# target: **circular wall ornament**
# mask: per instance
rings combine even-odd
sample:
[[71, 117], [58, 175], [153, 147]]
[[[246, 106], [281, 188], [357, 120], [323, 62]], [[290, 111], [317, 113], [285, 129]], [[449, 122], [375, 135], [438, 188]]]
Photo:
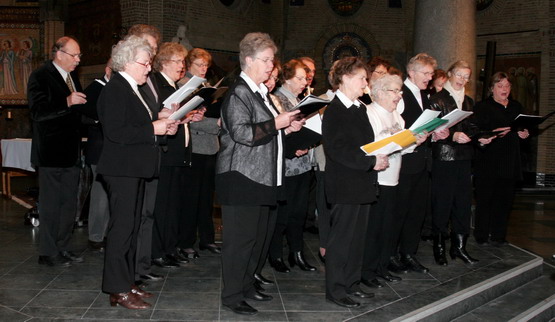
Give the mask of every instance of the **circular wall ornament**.
[[346, 57], [353, 56], [358, 57], [365, 61], [369, 60], [372, 55], [370, 46], [368, 44], [364, 39], [357, 34], [352, 32], [345, 32], [336, 35], [329, 40], [324, 47], [323, 54], [323, 70], [329, 71], [334, 61]]
[[357, 12], [360, 8], [361, 7], [364, 0], [328, 0], [328, 2], [330, 6], [333, 10], [336, 13], [341, 16], [351, 16]]

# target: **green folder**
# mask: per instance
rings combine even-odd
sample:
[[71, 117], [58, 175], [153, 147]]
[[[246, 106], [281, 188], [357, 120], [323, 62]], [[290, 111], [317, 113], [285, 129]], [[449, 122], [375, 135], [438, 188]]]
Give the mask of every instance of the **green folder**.
[[448, 122], [448, 121], [443, 119], [437, 118], [435, 118], [417, 128], [412, 132], [415, 134], [420, 134], [424, 132], [425, 131], [430, 132], [437, 128], [438, 127]]

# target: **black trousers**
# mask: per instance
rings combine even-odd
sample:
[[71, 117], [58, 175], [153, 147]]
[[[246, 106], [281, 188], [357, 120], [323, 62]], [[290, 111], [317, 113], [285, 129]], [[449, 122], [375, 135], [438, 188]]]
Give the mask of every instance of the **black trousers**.
[[503, 241], [506, 237], [508, 220], [512, 207], [514, 196], [514, 192], [515, 180], [511, 178], [500, 178], [491, 176], [475, 175], [476, 210], [474, 235], [477, 241], [487, 241], [489, 235], [492, 240]]
[[67, 251], [72, 234], [77, 211], [77, 198], [80, 169], [77, 167], [61, 168], [49, 167], [40, 167], [38, 171], [40, 191], [39, 196], [40, 230], [39, 228], [39, 255], [44, 256], [55, 256], [61, 251]]
[[270, 246], [275, 228], [276, 221], [277, 217], [277, 206], [271, 206], [269, 212], [268, 229], [263, 245], [262, 253], [256, 268], [255, 273], [261, 274], [263, 268], [267, 259]]
[[451, 229], [453, 233], [460, 234], [468, 234], [470, 230], [470, 222], [472, 198], [471, 167], [471, 160], [449, 161], [444, 161], [434, 160], [433, 163], [431, 179], [432, 203], [432, 220], [433, 228], [432, 233], [435, 235], [439, 234], [448, 235], [449, 220], [451, 219]]
[[278, 205], [277, 214], [277, 218], [273, 235], [269, 251], [270, 258], [276, 259], [283, 257], [283, 236], [285, 232], [290, 252], [298, 252], [303, 250], [303, 232], [307, 209], [311, 176], [309, 171], [302, 174], [285, 178], [284, 183], [286, 198], [285, 202]]
[[397, 242], [399, 254], [407, 255], [415, 255], [417, 251], [420, 239], [421, 228], [428, 208], [430, 197], [430, 180], [428, 170], [415, 174], [400, 174], [398, 188], [397, 200], [399, 208], [394, 219], [395, 225], [392, 236]]
[[361, 272], [365, 238], [367, 223], [371, 207], [369, 204], [362, 205], [342, 204], [332, 204], [331, 209], [331, 227], [326, 252], [326, 296], [338, 299], [343, 298], [347, 296], [347, 290], [357, 288], [361, 277]]
[[372, 206], [367, 227], [362, 270], [362, 279], [369, 280], [375, 279], [377, 275], [388, 275], [387, 266], [394, 249], [394, 241], [392, 238], [392, 232], [396, 224], [394, 221], [398, 201], [397, 194], [397, 186], [389, 186], [379, 185], [380, 193], [378, 202]]
[[330, 205], [327, 201], [325, 193], [325, 171], [315, 171], [316, 185], [316, 202], [318, 213], [318, 224], [319, 232], [320, 248], [326, 248], [327, 242], [329, 237], [329, 233], [331, 225]]
[[103, 176], [106, 183], [110, 207], [110, 217], [108, 226], [102, 287], [103, 291], [109, 293], [116, 293], [129, 292], [135, 280], [135, 259], [136, 255], [137, 239], [141, 222], [141, 215], [142, 211], [145, 186], [145, 180], [138, 178]]
[[222, 251], [222, 263], [223, 281], [224, 285], [221, 293], [222, 303], [225, 305], [231, 305], [244, 300], [246, 295], [250, 295], [255, 292], [254, 285], [254, 275], [262, 254], [264, 244], [269, 228], [269, 218], [270, 206], [230, 206], [222, 205], [223, 240]]
[[185, 167], [163, 166], [160, 169], [156, 199], [155, 204], [152, 249], [152, 258], [161, 258], [169, 254], [175, 254], [178, 241], [179, 221], [187, 205], [183, 196], [186, 184]]
[[151, 273], [152, 243], [154, 220], [154, 213], [158, 183], [158, 178], [153, 178], [145, 180], [145, 184], [142, 209], [141, 218], [137, 241], [137, 248], [135, 276], [136, 280], [138, 280], [140, 275], [145, 275]]
[[192, 156], [191, 167], [187, 169], [186, 188], [186, 192], [183, 196], [187, 205], [180, 225], [179, 244], [179, 248], [192, 248], [195, 243], [197, 236], [197, 230], [201, 245], [205, 245], [214, 243], [215, 233], [212, 215], [213, 207], [213, 198], [215, 182], [215, 171], [216, 155], [205, 155], [193, 153]]

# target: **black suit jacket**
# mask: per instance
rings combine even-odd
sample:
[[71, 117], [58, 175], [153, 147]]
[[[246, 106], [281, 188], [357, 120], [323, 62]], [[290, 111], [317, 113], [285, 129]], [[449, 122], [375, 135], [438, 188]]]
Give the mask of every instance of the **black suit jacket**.
[[[429, 146], [429, 140], [417, 147], [413, 153], [406, 154], [402, 156], [402, 163], [400, 171], [401, 174], [415, 174], [427, 170], [431, 170], [431, 150]], [[403, 99], [405, 107], [403, 112], [401, 115], [405, 121], [405, 128], [408, 129], [418, 118], [423, 112], [423, 110], [420, 106], [417, 100], [410, 89], [403, 83], [402, 92], [403, 90]], [[423, 109], [430, 109], [430, 103], [426, 94], [421, 91], [422, 96]]]
[[96, 80], [91, 83], [84, 91], [87, 98], [87, 102], [82, 110], [84, 115], [82, 119], [83, 123], [87, 126], [87, 141], [84, 148], [85, 162], [88, 164], [97, 165], [102, 150], [103, 142], [103, 136], [101, 124], [98, 120], [97, 105], [98, 99], [106, 81], [105, 79], [101, 79], [102, 83]]
[[[185, 129], [184, 125], [179, 125], [178, 130], [175, 135], [165, 137], [164, 143], [166, 147], [163, 149], [161, 163], [162, 166], [190, 166], [192, 145], [191, 139], [187, 148], [185, 146]], [[161, 103], [177, 90], [172, 86], [171, 86], [160, 72], [157, 72], [152, 74], [151, 78], [158, 90], [158, 98]]]
[[[31, 163], [36, 166], [53, 167], [70, 167], [76, 165], [80, 156], [80, 145], [81, 139], [80, 130], [80, 115], [77, 111], [78, 106], [67, 107], [67, 98], [71, 93], [65, 81], [52, 62], [48, 61], [32, 73], [29, 78], [27, 95], [33, 127], [31, 155]], [[72, 71], [71, 75], [76, 91], [82, 91], [81, 84], [76, 76]]]
[[[103, 90], [98, 101], [98, 116], [103, 127], [104, 139], [103, 148], [97, 168], [98, 173], [113, 176], [152, 178], [158, 174], [159, 164], [159, 150], [151, 119], [144, 105], [125, 78], [118, 73], [114, 73], [110, 81]], [[155, 120], [157, 113], [152, 113]]]
[[325, 189], [328, 202], [335, 204], [366, 204], [376, 201], [377, 172], [373, 170], [376, 158], [367, 156], [359, 147], [374, 140], [374, 133], [367, 116], [365, 106], [347, 108], [336, 96], [327, 107], [322, 126], [323, 145], [326, 156]]

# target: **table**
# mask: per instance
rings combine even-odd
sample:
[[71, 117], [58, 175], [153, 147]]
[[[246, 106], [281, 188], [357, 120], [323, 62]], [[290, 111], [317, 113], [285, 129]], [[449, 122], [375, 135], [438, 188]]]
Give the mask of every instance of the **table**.
[[13, 139], [1, 139], [2, 170], [2, 193], [11, 198], [11, 177], [26, 176], [30, 175], [36, 171], [30, 162], [31, 148], [31, 138], [17, 138]]

